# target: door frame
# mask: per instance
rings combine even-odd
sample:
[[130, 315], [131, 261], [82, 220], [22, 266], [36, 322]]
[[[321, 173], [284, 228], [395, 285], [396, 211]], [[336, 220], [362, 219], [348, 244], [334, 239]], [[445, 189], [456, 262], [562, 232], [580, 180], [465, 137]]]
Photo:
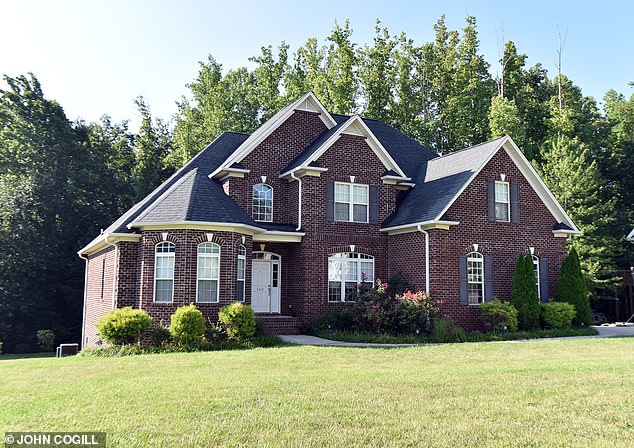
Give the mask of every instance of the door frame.
[[[251, 275], [252, 279], [251, 292], [251, 301], [253, 305], [253, 290], [255, 286], [253, 275], [253, 267], [254, 263], [269, 263], [270, 267], [269, 272], [270, 276], [269, 280], [270, 290], [268, 311], [255, 311], [256, 313], [273, 314], [281, 314], [281, 307], [282, 279], [281, 275], [282, 269], [282, 257], [278, 254], [267, 251], [252, 251], [252, 264]], [[277, 266], [277, 288], [273, 288], [275, 270], [273, 266]], [[276, 300], [274, 300], [273, 293], [274, 289], [278, 290]]]

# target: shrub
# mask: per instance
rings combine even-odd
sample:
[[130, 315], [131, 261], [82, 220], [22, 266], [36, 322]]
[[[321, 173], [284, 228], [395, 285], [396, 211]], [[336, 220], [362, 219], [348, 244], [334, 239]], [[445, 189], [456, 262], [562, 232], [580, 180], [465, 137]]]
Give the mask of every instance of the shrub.
[[206, 328], [204, 333], [204, 337], [205, 341], [210, 342], [226, 338], [227, 335], [225, 329], [221, 325], [214, 323], [210, 323]]
[[562, 302], [551, 302], [549, 303], [545, 303], [541, 305], [541, 315], [545, 328], [562, 329], [571, 328], [576, 314], [574, 306], [568, 303]]
[[149, 330], [153, 319], [143, 310], [133, 309], [130, 307], [125, 307], [112, 310], [99, 319], [96, 325], [101, 338], [115, 345], [126, 344], [137, 342], [143, 332]]
[[0, 340], [0, 353], [1, 355], [2, 351], [3, 344]]
[[449, 317], [444, 317], [435, 320], [433, 324], [431, 336], [435, 342], [461, 342], [465, 340], [465, 331]]
[[480, 305], [481, 313], [481, 319], [488, 331], [502, 331], [515, 332], [518, 328], [518, 310], [510, 303], [497, 300], [490, 302], [486, 302]]
[[354, 306], [354, 312], [357, 318], [358, 325], [358, 329], [365, 332], [382, 333], [396, 333], [399, 325], [399, 310], [401, 303], [388, 295], [386, 291], [387, 284], [383, 283], [378, 278], [374, 285], [360, 285], [357, 300]]
[[173, 339], [181, 345], [188, 345], [193, 343], [197, 343], [202, 341], [205, 330], [205, 321], [201, 311], [195, 305], [180, 306], [171, 316], [171, 321], [169, 330]]
[[171, 332], [168, 328], [161, 324], [153, 328], [152, 329], [151, 334], [152, 344], [155, 346], [160, 346], [170, 341], [171, 339]]
[[413, 333], [418, 331], [430, 333], [431, 328], [431, 322], [438, 315], [439, 309], [439, 305], [438, 301], [434, 300], [428, 292], [417, 291], [417, 292], [406, 291], [405, 294], [397, 295], [396, 300], [401, 304], [397, 308], [399, 328], [400, 332]]
[[51, 330], [38, 330], [36, 334], [37, 343], [41, 351], [48, 352], [53, 350], [55, 343], [55, 333]]
[[562, 263], [560, 279], [557, 284], [556, 293], [556, 301], [561, 302], [566, 302], [574, 306], [576, 313], [574, 320], [575, 325], [583, 325], [587, 326], [591, 324], [592, 315], [589, 303], [588, 292], [577, 252], [573, 246]]
[[312, 319], [310, 323], [310, 328], [312, 332], [327, 331], [352, 331], [357, 328], [357, 320], [353, 311], [352, 308], [344, 305], [336, 308]]
[[393, 297], [404, 294], [405, 292], [413, 290], [414, 288], [402, 272], [403, 271], [399, 271], [388, 279], [386, 290], [386, 292], [389, 296]]
[[233, 340], [242, 340], [250, 338], [254, 336], [256, 329], [256, 319], [255, 314], [251, 306], [238, 302], [233, 302], [219, 310], [219, 320], [225, 325], [228, 337]]
[[521, 330], [531, 330], [539, 327], [539, 314], [540, 312], [535, 273], [531, 254], [519, 254], [515, 269], [515, 273], [512, 279], [512, 298], [511, 302], [518, 312], [518, 325]]

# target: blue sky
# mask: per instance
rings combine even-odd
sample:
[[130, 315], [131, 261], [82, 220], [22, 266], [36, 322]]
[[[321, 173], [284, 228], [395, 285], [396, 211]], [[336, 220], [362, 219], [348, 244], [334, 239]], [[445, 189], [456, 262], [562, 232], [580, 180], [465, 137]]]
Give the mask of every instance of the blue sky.
[[[199, 62], [211, 54], [227, 69], [250, 64], [248, 58], [259, 53], [260, 46], [271, 44], [275, 47], [284, 39], [295, 50], [311, 36], [323, 41], [337, 20], [341, 23], [349, 17], [356, 43], [371, 43], [377, 18], [395, 34], [405, 31], [417, 44], [433, 40], [433, 24], [444, 13], [451, 29], [462, 29], [466, 15], [477, 16], [481, 51], [492, 65], [499, 58], [499, 35], [515, 42], [519, 51], [528, 55], [528, 66], [541, 62], [554, 75], [557, 49], [557, 23], [567, 38], [563, 54], [563, 70], [587, 94], [600, 100], [607, 89], [612, 88], [629, 96], [634, 91], [627, 83], [634, 80], [634, 3], [622, 1], [587, 2], [583, 1], [398, 1], [347, 0], [311, 2], [274, 0], [262, 1], [225, 0], [219, 1], [81, 0], [33, 1], [0, 0], [0, 74], [14, 76], [31, 71], [39, 78], [48, 97], [60, 101], [70, 119], [96, 120], [103, 114], [110, 114], [116, 121], [131, 119], [133, 129], [139, 119], [132, 100], [139, 95], [145, 96], [155, 116], [168, 119], [176, 112], [175, 101], [188, 92], [186, 86], [197, 74]], [[493, 65], [491, 71], [494, 76], [498, 66]]]

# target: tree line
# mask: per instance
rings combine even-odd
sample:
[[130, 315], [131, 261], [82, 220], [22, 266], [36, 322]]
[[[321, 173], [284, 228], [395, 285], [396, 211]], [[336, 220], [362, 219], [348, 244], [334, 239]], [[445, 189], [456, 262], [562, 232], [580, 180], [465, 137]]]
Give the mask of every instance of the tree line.
[[115, 123], [106, 115], [99, 122], [69, 121], [59, 103], [45, 97], [40, 82], [32, 75], [4, 78], [9, 88], [0, 91], [0, 277], [0, 339], [6, 346], [31, 342], [38, 329], [53, 329], [60, 340], [79, 340], [83, 294], [83, 263], [75, 252], [224, 131], [252, 132], [280, 109], [309, 90], [313, 91], [331, 113], [356, 114], [382, 120], [440, 153], [449, 153], [507, 133], [512, 137], [584, 234], [571, 242], [578, 252], [593, 298], [614, 297], [617, 269], [628, 268], [634, 253], [624, 240], [634, 223], [634, 95], [627, 97], [613, 89], [606, 92], [601, 107], [559, 70], [552, 78], [540, 63], [527, 67], [526, 58], [511, 41], [506, 42], [498, 61], [486, 61], [480, 50], [476, 17], [467, 17], [462, 30], [450, 30], [442, 16], [434, 25], [435, 38], [432, 42], [416, 43], [404, 33], [393, 34], [377, 20], [373, 42], [355, 43], [350, 23], [336, 24], [323, 42], [311, 37], [291, 55], [288, 44], [262, 46], [260, 53], [250, 59], [253, 68], [240, 67], [226, 70], [211, 56], [201, 64], [196, 78], [186, 86], [190, 92], [177, 101], [177, 113], [168, 121], [155, 118], [143, 97], [135, 99], [142, 120], [138, 132], [131, 132], [127, 122]]

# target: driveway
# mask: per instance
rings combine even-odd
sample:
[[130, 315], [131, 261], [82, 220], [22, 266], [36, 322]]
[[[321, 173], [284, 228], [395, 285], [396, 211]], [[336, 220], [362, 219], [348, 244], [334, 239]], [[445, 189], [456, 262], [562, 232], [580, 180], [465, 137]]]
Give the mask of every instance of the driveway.
[[599, 333], [599, 337], [607, 337], [630, 336], [634, 336], [634, 325], [624, 327], [610, 326], [593, 326]]

